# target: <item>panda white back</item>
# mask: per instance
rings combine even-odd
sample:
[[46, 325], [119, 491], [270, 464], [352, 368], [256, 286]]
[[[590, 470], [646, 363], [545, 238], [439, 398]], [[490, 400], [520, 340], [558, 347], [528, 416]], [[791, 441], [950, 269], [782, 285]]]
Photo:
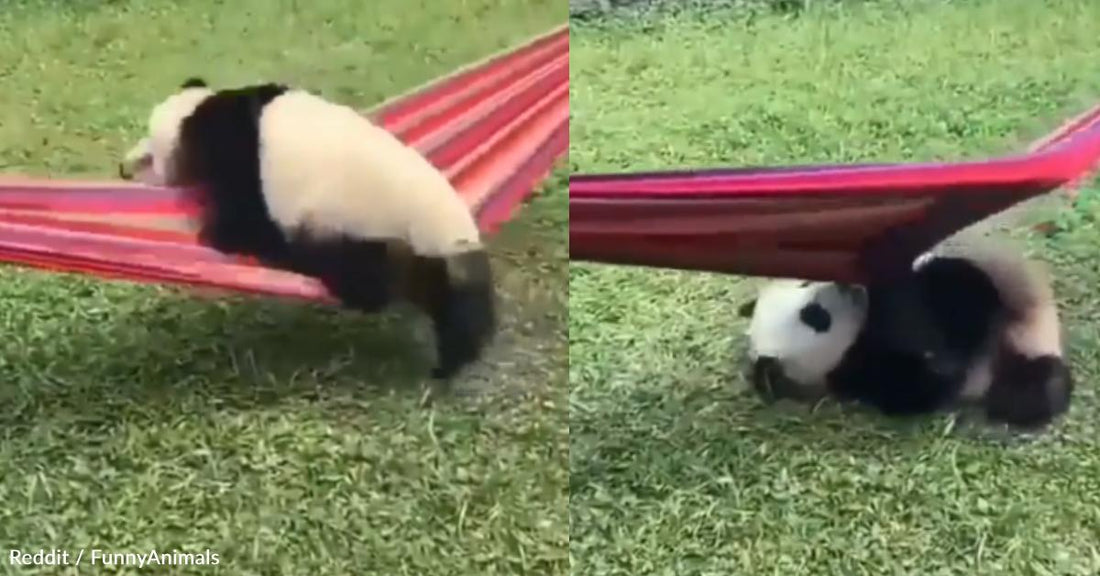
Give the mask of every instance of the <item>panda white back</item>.
[[445, 176], [417, 151], [349, 107], [337, 104], [300, 90], [290, 90], [268, 103], [260, 117], [260, 171], [267, 206], [273, 219], [286, 229], [300, 228], [319, 237], [347, 235], [364, 239], [401, 239], [407, 241], [416, 253], [426, 256], [448, 255], [480, 247], [480, 233], [470, 210]]

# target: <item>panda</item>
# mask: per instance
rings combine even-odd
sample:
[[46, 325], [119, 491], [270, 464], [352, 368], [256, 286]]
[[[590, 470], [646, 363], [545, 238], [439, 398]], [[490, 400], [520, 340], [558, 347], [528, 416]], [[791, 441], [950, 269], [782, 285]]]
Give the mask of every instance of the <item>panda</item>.
[[128, 180], [140, 176], [149, 184], [182, 187], [196, 191], [200, 243], [223, 253], [252, 257], [264, 264], [318, 279], [344, 307], [372, 314], [399, 300], [411, 302], [431, 318], [436, 336], [437, 362], [432, 377], [448, 379], [479, 358], [496, 331], [493, 273], [474, 217], [445, 176], [418, 152], [350, 107], [333, 103], [308, 92], [273, 83], [214, 90], [202, 78], [191, 78], [151, 110], [147, 135], [126, 153], [119, 166], [120, 175]]
[[750, 380], [757, 392], [766, 397], [809, 401], [829, 396], [866, 405], [892, 416], [918, 415], [969, 404], [980, 406], [989, 421], [1019, 428], [1040, 428], [1068, 410], [1075, 382], [1063, 353], [1057, 308], [1049, 280], [1021, 254], [1007, 250], [975, 246], [954, 255], [927, 254], [916, 260], [912, 272], [897, 280], [860, 286], [837, 283], [778, 280], [765, 285], [756, 299], [741, 308], [742, 316], [751, 316], [749, 328]]

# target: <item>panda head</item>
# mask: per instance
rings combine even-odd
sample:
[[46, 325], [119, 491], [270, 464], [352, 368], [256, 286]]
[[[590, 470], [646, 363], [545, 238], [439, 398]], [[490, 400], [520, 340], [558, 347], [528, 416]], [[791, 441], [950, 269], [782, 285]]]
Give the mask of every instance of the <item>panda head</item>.
[[214, 93], [201, 78], [189, 78], [175, 92], [153, 107], [149, 117], [147, 135], [128, 151], [119, 167], [119, 175], [125, 179], [138, 178], [147, 184], [169, 186], [187, 184], [179, 147], [180, 128], [185, 119], [189, 117], [202, 102]]
[[748, 331], [753, 384], [760, 392], [782, 397], [804, 397], [823, 394], [826, 375], [839, 364], [862, 330], [868, 313], [868, 293], [861, 287], [845, 284], [791, 280], [777, 280], [766, 285], [755, 300], [742, 308], [742, 316], [752, 315]]

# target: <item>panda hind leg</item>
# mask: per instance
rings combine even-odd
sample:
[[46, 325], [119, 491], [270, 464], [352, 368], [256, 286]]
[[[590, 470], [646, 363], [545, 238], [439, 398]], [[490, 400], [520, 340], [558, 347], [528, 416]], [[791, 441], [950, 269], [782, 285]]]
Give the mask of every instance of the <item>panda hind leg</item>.
[[375, 241], [358, 241], [345, 239], [322, 245], [316, 245], [301, 251], [296, 255], [297, 267], [301, 272], [316, 278], [324, 285], [327, 291], [345, 307], [367, 313], [376, 313], [385, 308], [392, 300], [392, 284], [387, 243]]
[[1005, 352], [998, 360], [995, 367], [994, 380], [985, 398], [986, 415], [991, 421], [1003, 423], [1021, 429], [1035, 429], [1043, 427], [1068, 410], [1075, 383], [1069, 368], [1062, 358], [1048, 355], [1030, 358], [1013, 352]]
[[467, 365], [479, 359], [484, 348], [492, 338], [496, 328], [495, 297], [488, 253], [479, 250], [444, 258], [419, 258], [419, 304], [431, 317], [436, 337], [437, 365], [431, 375], [438, 379], [449, 379]]

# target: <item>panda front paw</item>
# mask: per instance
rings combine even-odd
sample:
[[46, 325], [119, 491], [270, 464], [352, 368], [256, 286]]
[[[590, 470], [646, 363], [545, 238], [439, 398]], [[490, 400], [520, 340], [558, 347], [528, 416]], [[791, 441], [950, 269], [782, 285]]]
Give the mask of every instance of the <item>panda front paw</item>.
[[750, 381], [757, 394], [767, 403], [772, 403], [782, 400], [788, 400], [800, 403], [812, 404], [818, 402], [828, 394], [827, 388], [824, 384], [820, 385], [799, 383], [787, 375], [781, 362], [771, 357], [761, 357], [752, 363], [750, 370]]
[[786, 396], [786, 379], [781, 365], [776, 359], [769, 357], [760, 357], [751, 363], [749, 371], [749, 379], [753, 388], [760, 398], [767, 403], [772, 403]]

